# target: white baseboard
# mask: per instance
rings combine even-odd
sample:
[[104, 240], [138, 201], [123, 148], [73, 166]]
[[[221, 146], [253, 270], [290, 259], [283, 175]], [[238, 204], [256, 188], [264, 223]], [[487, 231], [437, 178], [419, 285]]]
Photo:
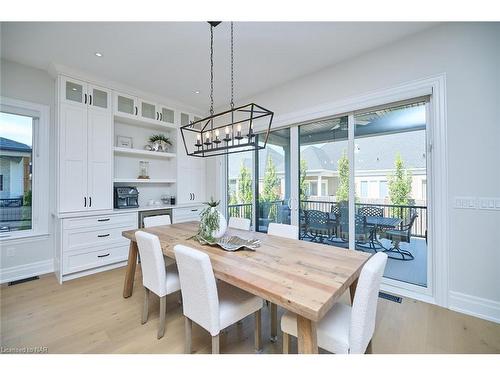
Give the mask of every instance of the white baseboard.
[[483, 319], [491, 321], [496, 323], [500, 323], [500, 302], [492, 300], [485, 299], [478, 297], [457, 292], [451, 291], [449, 293], [449, 307], [451, 310], [474, 316]]
[[11, 267], [0, 270], [0, 283], [4, 283], [18, 280], [30, 277], [37, 276], [49, 273], [54, 272], [54, 263], [52, 258], [47, 260], [41, 261], [18, 266]]

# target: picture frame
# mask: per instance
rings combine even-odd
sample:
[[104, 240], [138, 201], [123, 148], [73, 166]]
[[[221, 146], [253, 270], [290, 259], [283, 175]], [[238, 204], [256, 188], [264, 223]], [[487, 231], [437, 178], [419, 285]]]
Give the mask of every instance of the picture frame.
[[118, 147], [129, 148], [133, 148], [133, 139], [130, 137], [123, 136], [117, 135], [116, 146]]

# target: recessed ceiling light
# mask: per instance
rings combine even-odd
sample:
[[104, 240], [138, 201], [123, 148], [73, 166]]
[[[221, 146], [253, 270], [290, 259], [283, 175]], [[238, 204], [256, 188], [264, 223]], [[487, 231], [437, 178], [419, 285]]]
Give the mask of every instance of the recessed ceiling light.
[[95, 56], [100, 57], [104, 56], [101, 54], [103, 53], [98, 52], [97, 53], [96, 51]]
[[200, 92], [201, 91], [197, 90], [193, 93], [198, 94], [200, 94]]

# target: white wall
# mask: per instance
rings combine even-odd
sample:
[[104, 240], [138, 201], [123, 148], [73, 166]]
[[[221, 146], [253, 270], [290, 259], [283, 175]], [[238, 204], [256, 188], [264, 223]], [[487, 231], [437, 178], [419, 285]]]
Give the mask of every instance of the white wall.
[[[47, 72], [1, 59], [0, 64], [0, 96], [46, 105], [50, 107], [50, 153], [49, 158], [51, 162], [49, 177], [49, 192], [55, 192], [54, 163], [55, 149], [53, 144], [55, 125], [54, 120], [55, 82]], [[50, 211], [45, 213], [49, 219], [49, 225], [50, 237], [41, 239], [34, 238], [27, 241], [21, 240], [14, 240], [0, 243], [0, 271], [3, 280], [20, 275], [38, 274], [52, 271], [54, 254], [52, 221], [50, 217]], [[54, 197], [51, 193], [50, 200], [50, 207], [53, 207]]]
[[[451, 204], [454, 196], [500, 197], [500, 124], [500, 24], [473, 24], [453, 23], [440, 25], [416, 35], [268, 91], [240, 101], [240, 104], [252, 101], [274, 111], [277, 119], [290, 113], [397, 85], [406, 82], [446, 72], [449, 177], [450, 273], [450, 307], [500, 321], [500, 249], [497, 238], [500, 227], [500, 211], [454, 209]], [[325, 48], [335, 49], [334, 41], [325, 41]]]

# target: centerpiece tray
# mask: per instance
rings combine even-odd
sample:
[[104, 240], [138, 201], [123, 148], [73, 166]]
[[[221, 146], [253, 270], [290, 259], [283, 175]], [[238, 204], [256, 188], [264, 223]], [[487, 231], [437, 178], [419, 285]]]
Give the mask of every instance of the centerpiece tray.
[[232, 252], [235, 251], [245, 249], [252, 251], [255, 251], [256, 248], [260, 247], [260, 240], [256, 239], [246, 239], [236, 236], [224, 236], [217, 239], [213, 239], [209, 240], [197, 235], [196, 237], [198, 241], [202, 244], [210, 245], [214, 246], [216, 245], [222, 248], [223, 250]]

